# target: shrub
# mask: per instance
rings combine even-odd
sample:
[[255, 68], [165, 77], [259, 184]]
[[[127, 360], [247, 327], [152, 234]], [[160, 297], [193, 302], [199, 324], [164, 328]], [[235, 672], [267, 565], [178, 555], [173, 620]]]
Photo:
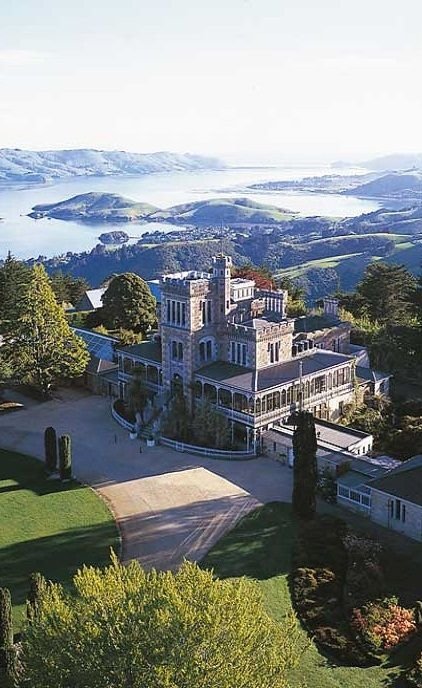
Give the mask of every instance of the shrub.
[[359, 608], [368, 602], [380, 598], [384, 593], [385, 585], [383, 571], [378, 558], [382, 552], [382, 547], [378, 542], [349, 532], [342, 540], [348, 556], [348, 564], [345, 578], [343, 600], [346, 610], [350, 611], [355, 608]]
[[391, 651], [399, 644], [406, 641], [416, 630], [413, 610], [406, 609], [398, 605], [397, 597], [390, 597], [366, 605], [360, 609], [355, 609], [352, 615], [351, 626], [371, 651]]
[[337, 494], [337, 484], [335, 478], [333, 474], [329, 468], [325, 468], [318, 474], [317, 490], [318, 494], [328, 503], [335, 503]]
[[59, 453], [60, 475], [61, 480], [67, 480], [71, 479], [72, 475], [72, 471], [71, 466], [72, 462], [71, 447], [71, 439], [69, 435], [64, 435], [59, 438]]
[[46, 427], [44, 434], [45, 458], [45, 463], [46, 469], [48, 473], [54, 473], [57, 469], [57, 441], [56, 432], [53, 427]]
[[11, 596], [10, 591], [6, 588], [0, 588], [0, 648], [7, 648], [13, 645], [13, 632], [12, 615]]
[[416, 688], [422, 688], [422, 651], [416, 660], [414, 667], [408, 672], [407, 677], [406, 677], [410, 685]]

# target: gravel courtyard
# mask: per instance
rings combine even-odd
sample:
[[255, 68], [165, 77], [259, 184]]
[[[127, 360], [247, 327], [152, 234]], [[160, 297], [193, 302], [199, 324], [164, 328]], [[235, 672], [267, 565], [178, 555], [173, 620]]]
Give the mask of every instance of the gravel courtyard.
[[274, 500], [291, 501], [292, 475], [290, 469], [266, 458], [237, 462], [215, 460], [177, 452], [162, 446], [149, 448], [143, 443], [143, 452], [139, 454], [139, 440], [129, 440], [127, 432], [116, 424], [110, 413], [110, 403], [108, 399], [79, 392], [63, 392], [63, 398], [39, 404], [32, 403], [24, 410], [0, 417], [0, 446], [43, 459], [43, 433], [46, 426], [53, 425], [58, 433], [71, 433], [73, 448], [73, 471], [76, 477], [96, 489], [108, 503], [114, 513], [122, 534], [122, 554], [125, 561], [136, 557], [145, 567], [170, 568], [175, 567], [185, 558], [199, 560], [221, 536], [236, 523], [239, 518], [260, 504]]

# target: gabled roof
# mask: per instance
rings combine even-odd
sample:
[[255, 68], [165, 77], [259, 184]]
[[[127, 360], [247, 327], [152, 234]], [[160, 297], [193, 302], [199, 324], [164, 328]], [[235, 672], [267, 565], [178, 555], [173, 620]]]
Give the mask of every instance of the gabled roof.
[[91, 306], [93, 310], [98, 309], [102, 307], [102, 297], [106, 290], [105, 286], [104, 288], [93, 289], [87, 290], [81, 300], [81, 301], [87, 301]]
[[413, 503], [422, 506], [422, 455], [418, 455], [402, 463], [402, 464], [385, 475], [370, 482], [369, 486], [374, 489]]

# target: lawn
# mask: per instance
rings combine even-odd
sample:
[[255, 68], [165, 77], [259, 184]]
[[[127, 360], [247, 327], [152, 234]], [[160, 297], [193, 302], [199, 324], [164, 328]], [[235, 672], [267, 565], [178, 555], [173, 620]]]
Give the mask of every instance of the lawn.
[[[245, 575], [258, 580], [268, 611], [274, 618], [281, 619], [291, 608], [291, 603], [288, 580], [295, 530], [290, 505], [278, 503], [273, 503], [260, 508], [240, 521], [236, 528], [218, 542], [201, 563], [203, 568], [213, 568], [216, 575], [222, 578]], [[290, 678], [292, 687], [297, 688], [304, 682], [309, 688], [379, 688], [393, 684], [399, 670], [394, 667], [381, 666], [362, 669], [340, 666], [323, 656], [312, 644], [303, 657], [299, 668], [294, 671]]]
[[0, 586], [10, 588], [14, 607], [15, 629], [20, 629], [28, 587], [29, 575], [37, 570], [51, 580], [68, 584], [76, 570], [84, 563], [95, 565], [103, 565], [107, 563], [111, 546], [118, 551], [119, 544], [117, 528], [110, 512], [101, 499], [89, 488], [81, 485], [75, 481], [65, 484], [55, 481], [46, 481], [42, 463], [30, 457], [6, 451], [0, 449]]

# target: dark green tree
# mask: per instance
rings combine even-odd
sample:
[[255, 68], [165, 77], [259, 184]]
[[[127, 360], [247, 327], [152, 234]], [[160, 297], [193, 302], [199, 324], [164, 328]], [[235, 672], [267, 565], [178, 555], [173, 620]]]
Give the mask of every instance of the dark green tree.
[[145, 384], [144, 373], [141, 368], [134, 368], [132, 371], [132, 376], [128, 388], [128, 404], [130, 409], [133, 414], [139, 413], [141, 417], [142, 423], [144, 423], [144, 412], [147, 405], [148, 404], [149, 394]]
[[215, 408], [209, 401], [206, 400], [195, 404], [195, 410], [192, 425], [192, 436], [191, 443], [209, 447], [214, 447], [218, 449], [229, 449], [231, 446], [231, 431], [229, 421], [223, 414], [218, 412]]
[[191, 438], [191, 432], [192, 420], [186, 397], [183, 392], [183, 387], [176, 386], [170, 401], [169, 406], [162, 418], [161, 426], [162, 434], [167, 437], [178, 440], [182, 442], [188, 442]]
[[312, 413], [305, 411], [301, 411], [296, 414], [295, 419], [296, 425], [293, 436], [294, 466], [294, 480], [292, 501], [293, 509], [298, 517], [304, 519], [313, 519], [316, 509], [316, 496], [318, 476], [317, 471], [317, 461], [316, 457], [317, 449], [317, 444], [315, 428], [315, 422]]
[[4, 334], [4, 347], [2, 353], [9, 364], [15, 378], [38, 388], [44, 396], [48, 395], [53, 384], [60, 379], [78, 377], [83, 373], [89, 360], [89, 355], [85, 344], [70, 328], [62, 308], [57, 304], [46, 273], [43, 267], [37, 265], [29, 271], [29, 279], [18, 286], [20, 292], [15, 304], [15, 311], [9, 314], [7, 329]]
[[15, 259], [9, 251], [9, 253], [0, 271], [0, 325], [3, 332], [8, 330], [9, 322], [13, 322], [25, 293], [25, 288], [30, 278], [31, 270], [23, 263]]
[[26, 604], [27, 618], [29, 622], [33, 622], [37, 617], [40, 603], [42, 596], [47, 591], [47, 581], [40, 573], [36, 572], [31, 574], [30, 579], [30, 587]]
[[0, 647], [8, 647], [13, 645], [13, 632], [12, 613], [11, 596], [10, 591], [6, 588], [0, 588]]
[[364, 275], [356, 290], [357, 294], [362, 300], [362, 314], [367, 316], [372, 320], [384, 325], [394, 325], [407, 323], [414, 309], [413, 302], [417, 284], [415, 278], [403, 265], [389, 264], [381, 262], [373, 262], [368, 265]]
[[57, 469], [57, 439], [56, 432], [54, 428], [50, 426], [45, 429], [44, 436], [45, 458], [45, 466], [48, 473], [54, 473]]
[[59, 437], [58, 445], [59, 453], [59, 458], [60, 478], [63, 482], [63, 480], [70, 480], [72, 476], [72, 460], [71, 443], [71, 439], [69, 435], [66, 434]]
[[0, 684], [1, 688], [11, 688], [15, 685], [15, 681], [17, 670], [17, 659], [16, 650], [14, 645], [11, 598], [10, 591], [6, 588], [0, 588]]
[[59, 270], [50, 277], [50, 282], [58, 303], [70, 303], [77, 306], [85, 292], [85, 291], [89, 289], [89, 283], [83, 278], [79, 278], [66, 274]]
[[156, 302], [146, 282], [140, 277], [133, 273], [124, 273], [113, 278], [103, 296], [103, 306], [101, 310], [101, 316], [106, 326], [113, 329], [122, 329], [145, 333], [156, 325]]

